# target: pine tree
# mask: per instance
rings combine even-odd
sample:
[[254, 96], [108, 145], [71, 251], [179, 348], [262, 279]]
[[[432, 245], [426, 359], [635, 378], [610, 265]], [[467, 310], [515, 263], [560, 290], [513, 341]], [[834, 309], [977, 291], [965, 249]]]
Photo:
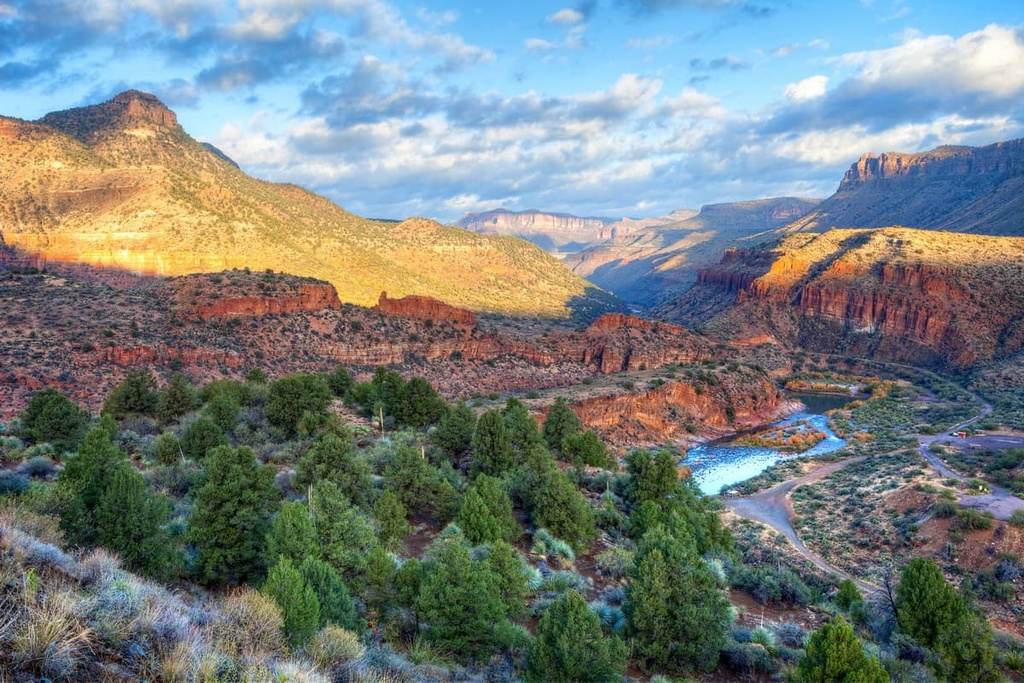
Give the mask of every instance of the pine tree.
[[463, 661], [471, 658], [486, 659], [495, 646], [497, 633], [508, 625], [495, 574], [471, 559], [468, 548], [459, 543], [449, 542], [444, 545], [424, 578], [417, 602], [417, 609], [421, 619], [428, 623], [427, 638]]
[[155, 439], [154, 450], [154, 458], [159, 464], [167, 466], [172, 466], [180, 462], [183, 456], [183, 451], [179, 440], [172, 432], [164, 432]]
[[501, 476], [515, 466], [512, 446], [505, 422], [500, 412], [492, 409], [482, 414], [477, 423], [472, 442], [472, 450], [471, 471], [474, 476], [481, 473], [496, 476]]
[[491, 545], [487, 561], [487, 566], [494, 574], [497, 580], [498, 590], [507, 615], [512, 618], [520, 616], [525, 611], [529, 577], [522, 558], [518, 551], [509, 544], [499, 540]]
[[345, 584], [335, 569], [329, 564], [314, 557], [307, 557], [298, 567], [303, 578], [313, 590], [317, 597], [320, 608], [319, 627], [331, 624], [350, 630], [356, 630], [358, 626], [358, 619], [355, 605]]
[[377, 544], [376, 532], [372, 522], [362, 511], [355, 507], [333, 481], [325, 480], [314, 484], [310, 504], [322, 558], [334, 567], [346, 581], [351, 581], [361, 574], [365, 566], [367, 556]]
[[405, 445], [400, 445], [395, 450], [393, 457], [385, 468], [384, 475], [386, 488], [393, 491], [407, 509], [422, 513], [435, 515], [443, 521], [450, 519], [458, 510], [458, 495], [450, 481], [417, 450]]
[[211, 419], [220, 429], [226, 433], [233, 429], [237, 422], [240, 409], [239, 403], [231, 396], [227, 394], [216, 394], [207, 402], [203, 409], [203, 414]]
[[204, 483], [197, 492], [189, 524], [189, 537], [197, 552], [196, 571], [199, 579], [206, 583], [235, 584], [255, 581], [263, 575], [266, 557], [266, 540], [277, 492], [274, 486], [274, 472], [272, 467], [259, 465], [252, 450], [247, 447], [234, 449], [229, 446], [219, 446], [208, 453], [203, 463]]
[[902, 573], [900, 582], [897, 587], [895, 604], [898, 622], [902, 630], [928, 649], [934, 648], [945, 625], [966, 622], [968, 610], [963, 600], [946, 581], [939, 567], [932, 561], [926, 558], [914, 558], [907, 564]]
[[142, 476], [126, 462], [122, 462], [117, 468], [96, 509], [96, 542], [119, 555], [127, 568], [157, 578], [166, 578], [173, 570], [176, 564], [171, 538], [165, 526], [170, 520], [172, 509], [170, 502], [163, 496], [148, 489]]
[[592, 430], [581, 434], [574, 434], [567, 436], [563, 439], [561, 451], [562, 459], [577, 467], [587, 466], [609, 468], [610, 465], [605, 446]]
[[474, 481], [471, 489], [476, 491], [499, 526], [502, 539], [509, 543], [516, 543], [524, 532], [515, 517], [511, 500], [498, 479], [485, 475], [479, 475]]
[[344, 365], [339, 364], [335, 368], [327, 377], [328, 386], [334, 396], [347, 400], [349, 399], [354, 384], [354, 380], [350, 372], [346, 369]]
[[629, 496], [635, 506], [647, 501], [651, 501], [659, 504], [671, 495], [677, 492], [679, 485], [676, 457], [666, 449], [655, 453], [637, 450], [627, 454], [626, 459], [627, 471], [629, 475]]
[[461, 507], [455, 522], [462, 530], [467, 540], [474, 545], [494, 542], [500, 540], [502, 531], [497, 519], [493, 516], [477, 491], [471, 489], [463, 498]]
[[569, 542], [577, 550], [583, 548], [597, 535], [594, 510], [564, 472], [557, 468], [552, 457], [541, 447], [532, 453], [525, 467], [521, 493], [532, 521], [536, 527], [547, 529], [557, 537]]
[[118, 468], [126, 462], [124, 456], [114, 443], [108, 425], [101, 425], [87, 432], [79, 448], [77, 457], [69, 459], [59, 476], [58, 482], [69, 494], [68, 503], [61, 512], [61, 527], [70, 543], [83, 546], [92, 545], [96, 540], [95, 513]]
[[397, 424], [417, 428], [422, 428], [437, 422], [444, 415], [446, 407], [444, 400], [439, 396], [434, 388], [423, 378], [415, 377], [402, 386], [395, 409], [394, 416]]
[[169, 382], [159, 393], [156, 409], [156, 416], [165, 425], [175, 421], [195, 409], [199, 405], [198, 392], [186, 376], [182, 373], [176, 371]]
[[22, 427], [26, 435], [35, 443], [50, 443], [58, 455], [68, 451], [74, 451], [88, 430], [89, 414], [58, 391], [47, 388], [35, 394], [21, 416]]
[[571, 591], [558, 597], [543, 615], [537, 627], [537, 632], [528, 652], [526, 683], [619, 683], [625, 670], [627, 647], [618, 637], [605, 638], [598, 616], [591, 611], [580, 593]]
[[326, 416], [326, 412], [332, 398], [331, 392], [325, 379], [318, 376], [297, 374], [284, 377], [274, 381], [269, 386], [265, 407], [268, 422], [290, 436], [294, 436], [297, 432], [299, 423], [305, 413], [310, 413], [314, 418]]
[[296, 469], [295, 481], [298, 486], [305, 487], [320, 481], [330, 481], [337, 485], [341, 492], [354, 504], [364, 506], [368, 500], [368, 492], [372, 490], [372, 480], [370, 467], [358, 454], [349, 435], [340, 435], [328, 432], [320, 436], [306, 454], [300, 460]]
[[386, 490], [374, 504], [373, 512], [377, 525], [379, 542], [386, 548], [390, 550], [398, 550], [403, 546], [402, 540], [412, 529], [406, 520], [407, 514], [406, 508], [392, 491]]
[[274, 518], [267, 539], [267, 554], [271, 562], [282, 556], [288, 558], [295, 566], [299, 565], [308, 557], [319, 557], [320, 553], [317, 537], [311, 517], [305, 504], [296, 501], [283, 504]]
[[563, 441], [566, 437], [582, 433], [582, 422], [563, 397], [558, 397], [547, 413], [543, 427], [543, 435], [549, 449], [555, 452], [561, 453]]
[[359, 593], [367, 607], [377, 612], [379, 616], [384, 617], [394, 604], [397, 591], [397, 578], [399, 569], [393, 556], [388, 553], [382, 546], [376, 546], [367, 556], [364, 566]]
[[315, 592], [288, 558], [282, 556], [271, 569], [262, 592], [275, 600], [282, 613], [283, 621], [283, 630], [290, 645], [294, 648], [301, 646], [318, 628], [320, 621], [320, 605]]
[[718, 588], [716, 579], [704, 561], [698, 556], [692, 540], [684, 541], [673, 537], [660, 527], [645, 536], [638, 545], [624, 610], [635, 644], [634, 651], [646, 662], [673, 672], [695, 669], [710, 671], [717, 664], [721, 650], [725, 644], [730, 622], [730, 604]]
[[112, 416], [116, 421], [133, 416], [146, 416], [155, 414], [158, 402], [157, 384], [155, 378], [150, 370], [147, 368], [130, 371], [121, 383], [115, 387], [107, 397], [100, 414]]
[[796, 683], [887, 683], [891, 679], [877, 659], [868, 657], [848, 622], [841, 616], [837, 616], [829, 623], [814, 633], [809, 640], [805, 655], [801, 659], [792, 679]]
[[537, 423], [525, 405], [517, 399], [509, 398], [502, 412], [513, 455], [513, 463], [517, 464], [523, 461], [528, 453], [535, 447], [544, 445], [544, 439], [537, 427]]
[[187, 458], [197, 461], [202, 460], [213, 449], [219, 446], [224, 446], [229, 444], [227, 437], [222, 430], [208, 415], [200, 415], [186, 427], [180, 441], [181, 448]]
[[477, 420], [475, 412], [463, 402], [459, 402], [456, 406], [450, 408], [441, 419], [438, 425], [431, 435], [431, 442], [444, 451], [453, 459], [456, 465], [471, 451], [473, 435], [476, 427]]

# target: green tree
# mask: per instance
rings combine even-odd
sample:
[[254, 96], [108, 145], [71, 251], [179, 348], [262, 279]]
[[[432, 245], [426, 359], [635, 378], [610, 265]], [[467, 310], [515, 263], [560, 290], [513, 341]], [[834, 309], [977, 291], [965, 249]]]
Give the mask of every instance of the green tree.
[[226, 433], [233, 429], [237, 422], [240, 409], [240, 404], [231, 396], [223, 393], [214, 395], [206, 404], [203, 409], [204, 415], [210, 418], [220, 429]]
[[114, 443], [108, 427], [102, 425], [88, 431], [79, 447], [77, 457], [69, 459], [58, 478], [58, 484], [68, 492], [67, 503], [61, 511], [60, 525], [68, 541], [72, 544], [84, 546], [95, 544], [96, 538], [95, 513], [118, 468], [126, 462], [123, 454]]
[[529, 452], [535, 447], [544, 444], [544, 439], [537, 427], [537, 423], [525, 405], [517, 399], [510, 398], [502, 412], [513, 455], [512, 462], [516, 464], [524, 460]]
[[395, 558], [382, 547], [378, 545], [367, 555], [360, 587], [360, 594], [367, 607], [383, 617], [387, 616], [394, 606], [397, 592], [397, 578], [399, 570]]
[[947, 624], [940, 632], [935, 648], [935, 656], [932, 666], [940, 680], [962, 683], [995, 683], [1005, 680], [995, 663], [996, 648], [993, 643], [993, 635], [991, 627], [984, 619], [970, 613], [955, 622]]
[[662, 528], [656, 528], [642, 539], [636, 551], [624, 611], [635, 644], [634, 651], [646, 663], [674, 673], [694, 669], [709, 671], [715, 667], [726, 640], [731, 619], [729, 603], [718, 588], [716, 579], [704, 561], [698, 556], [692, 540], [683, 541], [670, 535]]
[[116, 420], [138, 415], [147, 416], [154, 416], [158, 403], [158, 396], [156, 379], [148, 368], [130, 371], [120, 384], [115, 387], [107, 397], [100, 414], [111, 416]]
[[592, 430], [581, 434], [573, 434], [566, 437], [563, 441], [561, 450], [562, 458], [576, 467], [588, 466], [604, 468], [608, 469], [610, 465], [605, 446]]
[[207, 415], [201, 414], [186, 427], [181, 437], [180, 446], [186, 457], [198, 461], [203, 459], [213, 448], [228, 445], [229, 441], [220, 427]]
[[849, 612], [854, 605], [863, 601], [863, 598], [857, 586], [850, 579], [845, 579], [840, 582], [835, 599], [836, 604], [845, 611]]
[[450, 481], [443, 476], [442, 472], [423, 457], [419, 451], [407, 445], [399, 445], [384, 471], [386, 488], [394, 491], [406, 508], [423, 513], [435, 515], [443, 521], [450, 519], [458, 509], [458, 494]]
[[196, 574], [205, 583], [236, 584], [258, 580], [265, 570], [266, 539], [277, 494], [273, 468], [258, 463], [252, 450], [247, 447], [234, 449], [229, 446], [219, 446], [209, 452], [203, 463], [203, 484], [196, 493], [189, 525], [189, 538], [196, 551]]
[[902, 630], [928, 649], [934, 648], [945, 625], [964, 623], [968, 617], [968, 608], [963, 600], [946, 580], [938, 566], [928, 558], [914, 558], [904, 568], [896, 593], [895, 605], [898, 622]]
[[47, 388], [35, 394], [21, 416], [22, 429], [33, 443], [50, 443], [57, 454], [72, 451], [76, 448], [86, 433], [90, 419], [89, 414], [58, 391]]
[[500, 530], [500, 537], [508, 543], [516, 543], [524, 532], [515, 517], [511, 500], [498, 479], [482, 474], [475, 479], [471, 488], [478, 493], [488, 510], [497, 522]]
[[558, 597], [545, 612], [538, 625], [536, 635], [528, 651], [526, 679], [527, 683], [619, 683], [625, 671], [627, 651], [626, 645], [618, 637], [606, 638], [601, 629], [600, 619], [588, 607], [584, 598], [573, 590]]
[[351, 373], [346, 369], [344, 365], [338, 364], [332, 372], [327, 377], [328, 386], [334, 396], [347, 400], [349, 399], [355, 383]]
[[376, 406], [373, 413], [377, 413], [376, 408], [381, 408], [386, 415], [395, 416], [397, 410], [406, 385], [404, 378], [398, 373], [381, 366], [375, 369], [374, 377], [371, 381]]
[[322, 557], [337, 570], [346, 581], [351, 581], [363, 572], [368, 553], [377, 545], [376, 532], [372, 522], [365, 514], [353, 505], [336, 484], [327, 479], [313, 485], [310, 505]]
[[403, 547], [402, 539], [412, 530], [406, 519], [407, 510], [393, 491], [385, 490], [374, 504], [373, 509], [374, 518], [377, 522], [378, 538], [381, 545], [390, 550], [397, 550]]
[[322, 377], [313, 375], [294, 374], [273, 381], [269, 386], [265, 409], [268, 422], [289, 436], [293, 436], [297, 433], [299, 422], [307, 412], [316, 417], [326, 417], [332, 396], [326, 380]]
[[424, 577], [417, 602], [417, 610], [421, 618], [428, 623], [427, 638], [463, 661], [471, 658], [486, 659], [498, 643], [497, 636], [508, 624], [495, 575], [480, 563], [472, 561], [468, 548], [459, 543], [446, 542]]
[[165, 425], [175, 421], [195, 409], [199, 403], [198, 392], [187, 377], [183, 373], [177, 372], [172, 375], [170, 382], [159, 392], [156, 409], [156, 416]]
[[157, 437], [154, 444], [154, 457], [159, 464], [167, 466], [172, 466], [180, 462], [183, 457], [183, 451], [178, 438], [172, 432], [164, 432]]
[[449, 409], [444, 415], [431, 435], [431, 442], [445, 452], [457, 465], [471, 451], [473, 436], [476, 426], [477, 420], [475, 412], [462, 401], [455, 406]]
[[172, 506], [164, 496], [148, 490], [143, 477], [126, 462], [122, 462], [115, 471], [96, 509], [96, 542], [119, 555], [128, 569], [159, 579], [166, 578], [177, 564], [171, 538], [165, 526], [171, 518]]
[[506, 542], [499, 540], [491, 545], [489, 554], [487, 558], [487, 566], [496, 577], [499, 593], [507, 615], [514, 618], [519, 616], [525, 611], [529, 576], [522, 558], [518, 551]]
[[462, 530], [467, 540], [474, 545], [494, 542], [500, 540], [502, 536], [502, 530], [497, 520], [487, 507], [482, 498], [476, 490], [472, 489], [463, 497], [461, 507], [456, 519], [456, 523]]
[[563, 397], [558, 397], [547, 413], [543, 427], [543, 436], [550, 450], [561, 453], [564, 439], [582, 432], [582, 422]]
[[662, 450], [656, 453], [637, 450], [628, 453], [625, 458], [629, 480], [629, 496], [635, 506], [647, 501], [660, 503], [677, 491], [679, 483], [676, 457], [669, 450]]
[[203, 403], [207, 405], [219, 397], [225, 397], [238, 406], [243, 406], [251, 404], [258, 391], [252, 384], [229, 379], [222, 379], [212, 381], [203, 386], [200, 391], [200, 396]]
[[433, 387], [423, 378], [415, 377], [403, 386], [400, 392], [394, 415], [397, 424], [416, 428], [422, 428], [439, 421], [446, 411], [446, 404]]
[[328, 563], [314, 557], [307, 557], [299, 566], [300, 574], [316, 594], [320, 608], [320, 627], [331, 624], [350, 630], [356, 630], [358, 626], [358, 618], [355, 605], [345, 584], [336, 570]]
[[368, 501], [368, 493], [373, 489], [371, 471], [367, 462], [360, 457], [354, 446], [350, 435], [340, 435], [329, 431], [320, 436], [306, 454], [300, 460], [296, 469], [295, 482], [298, 486], [305, 487], [320, 481], [332, 481], [352, 503], [363, 507]]
[[494, 476], [500, 476], [512, 469], [515, 464], [511, 441], [502, 414], [495, 410], [489, 410], [482, 414], [477, 423], [472, 442], [472, 450], [471, 471], [474, 476], [481, 473], [488, 474]]
[[566, 474], [557, 467], [552, 457], [544, 448], [534, 448], [525, 467], [520, 492], [532, 521], [536, 527], [547, 529], [557, 537], [570, 543], [578, 550], [583, 548], [597, 535], [594, 510]]
[[283, 504], [274, 518], [267, 539], [267, 553], [271, 562], [282, 556], [288, 558], [295, 565], [299, 565], [308, 557], [318, 557], [320, 553], [316, 532], [310, 515], [305, 504], [296, 501]]
[[293, 648], [301, 646], [317, 629], [320, 623], [320, 604], [315, 592], [289, 559], [282, 556], [270, 570], [262, 592], [275, 600], [282, 613], [284, 634]]
[[792, 677], [793, 683], [888, 683], [890, 678], [878, 660], [867, 656], [849, 623], [840, 615], [811, 635], [806, 651]]

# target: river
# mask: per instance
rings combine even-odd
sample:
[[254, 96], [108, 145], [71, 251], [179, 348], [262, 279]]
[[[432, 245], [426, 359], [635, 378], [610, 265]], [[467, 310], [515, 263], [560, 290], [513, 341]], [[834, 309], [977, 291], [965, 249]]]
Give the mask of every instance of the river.
[[783, 426], [806, 420], [815, 429], [826, 433], [826, 438], [814, 446], [800, 453], [786, 453], [770, 448], [732, 445], [729, 441], [710, 442], [696, 446], [690, 449], [683, 463], [691, 467], [694, 479], [704, 493], [710, 495], [717, 494], [725, 487], [730, 487], [759, 474], [772, 465], [783, 460], [824, 454], [842, 448], [847, 442], [832, 432], [827, 425], [828, 419], [823, 412], [843, 407], [855, 399], [847, 396], [814, 394], [791, 394], [787, 398], [800, 401], [806, 406], [804, 410], [772, 424], [772, 426]]

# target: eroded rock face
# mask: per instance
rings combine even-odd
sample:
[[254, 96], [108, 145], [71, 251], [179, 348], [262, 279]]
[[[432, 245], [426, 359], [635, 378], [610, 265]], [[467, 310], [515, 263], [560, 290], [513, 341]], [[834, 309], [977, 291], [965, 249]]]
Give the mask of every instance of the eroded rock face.
[[327, 308], [340, 308], [341, 303], [334, 288], [327, 283], [301, 285], [297, 294], [291, 296], [271, 297], [237, 297], [219, 300], [197, 306], [195, 312], [200, 319], [207, 320], [214, 318], [251, 317], [318, 311]]
[[470, 311], [454, 307], [431, 297], [415, 295], [410, 295], [397, 299], [388, 298], [387, 293], [383, 291], [375, 308], [389, 314], [428, 320], [444, 320], [468, 327], [475, 327], [476, 321], [474, 313]]
[[719, 267], [702, 272], [701, 285], [661, 310], [678, 321], [694, 323], [708, 300], [729, 301], [704, 322], [708, 328], [737, 340], [764, 335], [815, 351], [964, 369], [1014, 353], [1022, 346], [1020, 325], [1016, 322], [1024, 311], [1024, 239], [986, 237], [891, 228], [874, 231], [835, 230], [818, 236], [793, 235], [769, 251], [728, 254]]

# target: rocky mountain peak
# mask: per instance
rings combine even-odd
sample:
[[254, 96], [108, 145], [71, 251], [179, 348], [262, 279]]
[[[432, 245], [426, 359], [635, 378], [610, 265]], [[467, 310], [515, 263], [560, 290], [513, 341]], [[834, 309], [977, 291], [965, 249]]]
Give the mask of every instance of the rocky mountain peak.
[[88, 144], [114, 133], [151, 128], [180, 130], [176, 115], [154, 95], [136, 90], [128, 90], [117, 95], [112, 99], [104, 103], [49, 113], [38, 122], [54, 127]]

